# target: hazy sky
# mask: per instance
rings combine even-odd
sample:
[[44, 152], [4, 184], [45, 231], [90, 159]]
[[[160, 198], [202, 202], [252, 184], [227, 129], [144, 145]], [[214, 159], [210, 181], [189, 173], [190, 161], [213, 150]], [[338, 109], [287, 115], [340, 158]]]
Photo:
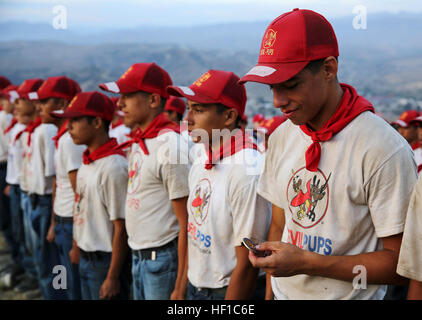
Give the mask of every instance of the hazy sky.
[[245, 21], [260, 21], [271, 20], [279, 15], [296, 7], [310, 9], [320, 12], [328, 18], [352, 15], [354, 6], [363, 5], [367, 8], [368, 18], [372, 13], [385, 12], [397, 13], [402, 11], [414, 13], [422, 11], [422, 1], [418, 0], [156, 0], [152, 1], [142, 0], [112, 0], [106, 1], [100, 0], [0, 0], [0, 22], [16, 20], [21, 21], [51, 23], [54, 18], [53, 8], [58, 5], [62, 5], [66, 8], [68, 25], [69, 29], [85, 26], [104, 28], [128, 28], [141, 25], [154, 26], [186, 26]]

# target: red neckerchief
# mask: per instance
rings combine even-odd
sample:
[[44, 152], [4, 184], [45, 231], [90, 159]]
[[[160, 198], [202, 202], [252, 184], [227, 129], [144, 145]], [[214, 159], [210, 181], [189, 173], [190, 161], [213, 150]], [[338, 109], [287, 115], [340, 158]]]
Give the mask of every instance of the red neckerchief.
[[321, 149], [320, 142], [328, 141], [350, 123], [357, 116], [366, 111], [374, 112], [374, 109], [371, 103], [361, 96], [359, 96], [354, 88], [345, 84], [341, 84], [344, 93], [339, 106], [333, 115], [324, 125], [320, 130], [314, 131], [306, 125], [301, 125], [300, 127], [304, 133], [311, 137], [313, 142], [307, 150], [305, 155], [306, 161], [306, 169], [313, 172], [317, 171], [321, 155]]
[[420, 145], [419, 141], [417, 141], [412, 144], [411, 145], [412, 150], [416, 150], [418, 148], [422, 146]]
[[180, 134], [180, 129], [178, 125], [168, 120], [164, 113], [161, 113], [154, 119], [144, 131], [140, 129], [135, 130], [132, 134], [132, 131], [128, 136], [132, 138], [132, 139], [122, 143], [117, 147], [120, 149], [124, 149], [130, 146], [134, 143], [138, 143], [143, 151], [145, 155], [149, 155], [149, 152], [145, 143], [144, 139], [151, 139], [157, 137], [163, 130], [166, 132], [170, 131], [174, 131]]
[[34, 121], [29, 122], [25, 128], [17, 134], [14, 141], [17, 141], [21, 136], [24, 132], [28, 132], [28, 134], [27, 145], [30, 146], [31, 144], [31, 136], [35, 129], [40, 125], [41, 125], [42, 121], [41, 117], [37, 117]]
[[243, 149], [250, 148], [258, 150], [256, 145], [245, 133], [242, 129], [238, 129], [237, 132], [224, 142], [219, 149], [218, 153], [213, 153], [210, 145], [208, 152], [208, 160], [205, 165], [205, 169], [209, 170], [219, 161], [225, 157], [230, 156], [239, 151]]
[[56, 136], [52, 138], [55, 144], [55, 148], [58, 149], [58, 144], [59, 140], [67, 131], [67, 127], [69, 120], [70, 119], [66, 119], [65, 121], [59, 130]]
[[117, 154], [126, 157], [124, 152], [115, 147], [119, 146], [118, 145], [117, 141], [115, 138], [111, 138], [110, 140], [101, 146], [91, 153], [90, 153], [88, 149], [85, 150], [83, 154], [83, 163], [85, 164], [89, 164], [99, 159], [112, 155]]
[[111, 123], [111, 129], [114, 129], [119, 126], [124, 124], [123, 119], [120, 119], [114, 123]]
[[12, 129], [17, 123], [18, 122], [16, 118], [12, 118], [10, 125], [4, 130], [4, 134], [6, 134], [10, 131], [12, 130]]

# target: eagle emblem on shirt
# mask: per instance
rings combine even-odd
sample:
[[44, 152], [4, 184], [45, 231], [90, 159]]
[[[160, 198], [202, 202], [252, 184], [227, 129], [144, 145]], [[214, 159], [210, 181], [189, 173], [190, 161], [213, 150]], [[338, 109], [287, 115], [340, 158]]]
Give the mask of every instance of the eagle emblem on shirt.
[[292, 176], [288, 185], [287, 195], [289, 206], [293, 221], [304, 228], [311, 228], [320, 222], [324, 217], [328, 208], [329, 190], [329, 181], [331, 176], [331, 172], [327, 177], [322, 171], [312, 172], [306, 170], [306, 168], [302, 168], [297, 171], [292, 170]]
[[210, 183], [208, 179], [202, 179], [197, 185], [194, 190], [193, 198], [190, 204], [190, 210], [196, 223], [200, 226], [204, 222], [208, 214], [208, 211], [211, 193], [211, 187]]

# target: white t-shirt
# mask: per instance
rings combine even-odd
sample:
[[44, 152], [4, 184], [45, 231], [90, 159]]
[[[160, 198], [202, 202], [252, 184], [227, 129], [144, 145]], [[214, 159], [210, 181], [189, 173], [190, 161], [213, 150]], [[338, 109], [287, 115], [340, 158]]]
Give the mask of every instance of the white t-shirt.
[[235, 247], [242, 245], [242, 239], [246, 237], [261, 241], [266, 240], [271, 218], [271, 204], [256, 193], [259, 175], [263, 166], [264, 157], [259, 151], [251, 149], [243, 149], [228, 157], [224, 158], [209, 170], [204, 169], [204, 161], [194, 164], [190, 170], [189, 179], [190, 192], [188, 202], [188, 248], [189, 260], [188, 279], [195, 287], [220, 288], [228, 285], [233, 271], [237, 262]]
[[88, 252], [99, 251], [111, 252], [114, 226], [112, 220], [125, 219], [125, 203], [126, 189], [128, 177], [127, 171], [128, 163], [125, 157], [118, 155], [112, 155], [97, 160], [87, 165], [83, 164], [79, 169], [77, 175], [77, 193], [75, 198], [74, 211], [73, 237], [77, 243], [78, 247]]
[[7, 172], [6, 177], [6, 181], [8, 184], [12, 184], [16, 185], [20, 183], [21, 170], [22, 166], [22, 154], [23, 150], [20, 142], [14, 141], [16, 136], [20, 131], [24, 130], [26, 126], [23, 124], [18, 123], [10, 130], [8, 137], [9, 142], [8, 159]]
[[414, 153], [415, 161], [417, 166], [421, 165], [422, 163], [422, 148], [420, 147], [416, 149], [415, 148]]
[[28, 172], [28, 190], [30, 194], [47, 195], [52, 194], [52, 186], [55, 173], [54, 164], [54, 159], [55, 147], [54, 142], [52, 139], [57, 133], [57, 129], [56, 125], [43, 123], [37, 127], [32, 134], [31, 139], [29, 163]]
[[397, 273], [405, 277], [418, 281], [422, 281], [422, 177], [420, 174], [418, 180], [414, 188], [407, 213], [405, 226], [401, 246], [397, 269]]
[[132, 131], [127, 127], [124, 125], [122, 124], [114, 128], [110, 125], [109, 134], [110, 138], [116, 138], [116, 139], [119, 145], [120, 144], [130, 139], [126, 136]]
[[[312, 143], [312, 139], [290, 121], [277, 128], [270, 137], [264, 170], [259, 182], [258, 193], [285, 211], [285, 225], [282, 241], [322, 255], [353, 255], [382, 249], [382, 242], [380, 238], [398, 234], [403, 231], [406, 212], [413, 186], [417, 176], [412, 150], [405, 140], [381, 118], [370, 112], [363, 112], [330, 140], [321, 143], [321, 156], [318, 172], [307, 171], [305, 167], [305, 152]], [[387, 286], [368, 285], [366, 289], [354, 289], [351, 282], [306, 275], [272, 278], [272, 286], [276, 299], [383, 299]]]
[[126, 204], [126, 225], [129, 246], [134, 250], [158, 247], [164, 245], [177, 237], [179, 230], [178, 222], [172, 206], [171, 200], [187, 197], [189, 193], [188, 180], [188, 169], [187, 146], [186, 141], [178, 134], [172, 131], [165, 133], [154, 138], [144, 140], [150, 155], [145, 155], [138, 143], [132, 144], [129, 159], [129, 175]]
[[32, 170], [29, 168], [31, 156], [32, 156], [30, 148], [28, 145], [28, 141], [29, 133], [27, 132], [23, 132], [20, 137], [15, 143], [20, 145], [20, 146], [22, 150], [22, 161], [20, 183], [20, 187], [22, 191], [27, 192], [29, 191], [29, 186], [28, 181], [33, 178], [29, 176], [32, 175]]
[[12, 114], [8, 114], [3, 110], [1, 110], [0, 113], [0, 162], [4, 162], [7, 161], [8, 157], [8, 145], [9, 147], [8, 136], [10, 134], [5, 134], [3, 133], [5, 129], [9, 126], [13, 117]]
[[82, 155], [86, 148], [85, 145], [75, 145], [68, 131], [61, 136], [58, 142], [58, 147], [54, 155], [54, 159], [56, 175], [56, 189], [54, 203], [54, 211], [56, 215], [63, 217], [73, 217], [73, 210], [75, 195], [69, 177], [69, 172], [79, 169], [82, 164]]

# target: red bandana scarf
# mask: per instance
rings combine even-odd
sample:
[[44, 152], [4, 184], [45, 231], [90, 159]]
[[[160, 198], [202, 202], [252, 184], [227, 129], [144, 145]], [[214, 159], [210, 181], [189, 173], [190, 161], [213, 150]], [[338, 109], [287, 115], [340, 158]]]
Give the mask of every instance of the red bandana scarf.
[[67, 132], [67, 124], [68, 126], [69, 119], [66, 119], [66, 120], [61, 127], [58, 132], [56, 136], [52, 138], [55, 144], [55, 148], [58, 149], [58, 142], [61, 137]]
[[26, 128], [18, 133], [16, 136], [14, 141], [17, 141], [21, 136], [24, 132], [28, 132], [28, 134], [27, 145], [30, 146], [31, 144], [31, 137], [36, 128], [41, 125], [42, 121], [41, 117], [39, 117], [35, 119], [37, 120], [31, 121], [31, 122], [27, 124]]
[[344, 93], [339, 106], [333, 115], [324, 125], [320, 130], [316, 131], [311, 130], [307, 125], [301, 125], [300, 127], [304, 133], [311, 137], [313, 142], [307, 150], [305, 155], [306, 161], [306, 169], [313, 172], [317, 171], [321, 155], [321, 149], [320, 142], [328, 141], [350, 123], [355, 118], [362, 113], [366, 111], [374, 112], [374, 109], [371, 103], [364, 98], [358, 95], [354, 88], [345, 84], [341, 84]]
[[17, 123], [18, 122], [16, 118], [12, 118], [10, 125], [4, 130], [4, 134], [6, 134], [12, 130], [12, 129]]
[[115, 138], [111, 138], [110, 140], [101, 146], [91, 153], [90, 153], [88, 149], [85, 150], [83, 154], [83, 163], [87, 165], [99, 159], [116, 154], [120, 155], [124, 157], [125, 157], [125, 153], [117, 148], [118, 144], [116, 139]]
[[212, 149], [210, 146], [208, 153], [208, 160], [205, 165], [205, 170], [210, 170], [217, 162], [226, 157], [230, 156], [239, 151], [243, 149], [250, 148], [258, 150], [257, 146], [252, 141], [245, 133], [243, 130], [237, 130], [237, 132], [224, 142], [216, 153], [212, 151]]
[[125, 142], [119, 145], [119, 149], [124, 149], [130, 146], [134, 143], [138, 143], [145, 154], [149, 156], [149, 152], [145, 143], [144, 139], [151, 139], [157, 137], [162, 130], [170, 131], [174, 131], [180, 134], [180, 130], [178, 125], [168, 120], [164, 113], [161, 113], [154, 119], [144, 131], [138, 129], [134, 132], [129, 135], [132, 139]]

